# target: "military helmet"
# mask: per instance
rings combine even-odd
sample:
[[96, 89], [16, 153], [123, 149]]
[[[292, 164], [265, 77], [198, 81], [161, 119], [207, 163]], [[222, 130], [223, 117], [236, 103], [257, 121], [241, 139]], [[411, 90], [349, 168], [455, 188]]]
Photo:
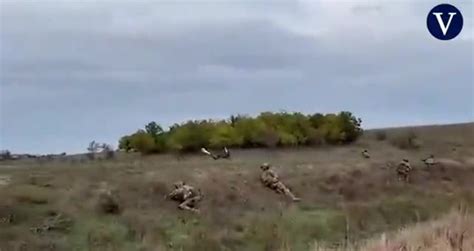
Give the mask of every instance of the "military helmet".
[[405, 158], [402, 160], [405, 162], [409, 162], [409, 160]]
[[268, 170], [270, 168], [270, 164], [266, 162], [262, 164], [261, 164], [260, 168], [263, 170]]

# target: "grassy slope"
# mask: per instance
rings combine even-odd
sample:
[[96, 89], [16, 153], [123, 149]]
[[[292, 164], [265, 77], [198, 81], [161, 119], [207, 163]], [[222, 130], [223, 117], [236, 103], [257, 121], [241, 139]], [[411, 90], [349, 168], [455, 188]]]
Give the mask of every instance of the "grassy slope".
[[[142, 157], [134, 155], [123, 155], [112, 161], [57, 160], [41, 163], [26, 161], [3, 164], [20, 168], [0, 168], [0, 176], [11, 178], [11, 184], [0, 186], [0, 250], [18, 250], [22, 247], [28, 250], [165, 250], [310, 250], [316, 241], [330, 247], [335, 247], [369, 238], [386, 231], [392, 231], [408, 224], [431, 220], [462, 204], [471, 210], [474, 205], [474, 192], [472, 188], [474, 177], [474, 124], [435, 126], [410, 129], [389, 129], [387, 141], [376, 141], [374, 131], [369, 132], [355, 145], [329, 148], [270, 151], [266, 150], [234, 151], [232, 160], [213, 161], [202, 156], [189, 156], [179, 160], [170, 155]], [[174, 180], [184, 180], [202, 190], [205, 195], [199, 216], [176, 210], [176, 204], [162, 199]], [[258, 180], [259, 164], [265, 161], [274, 163], [282, 179], [304, 200], [298, 204], [293, 204], [261, 186]], [[95, 212], [98, 184], [105, 181], [117, 190], [123, 210], [120, 215], [103, 215]], [[36, 234], [29, 230], [45, 221], [54, 212], [60, 212], [74, 221], [69, 229]], [[387, 162], [395, 163], [407, 156], [416, 168], [411, 184], [406, 185], [396, 182], [393, 169], [387, 166]], [[397, 138], [408, 130], [414, 131], [423, 143], [419, 150], [401, 150], [391, 144], [393, 138]], [[419, 160], [430, 153], [440, 158], [443, 164], [427, 172]], [[372, 155], [370, 160], [361, 159], [360, 152], [361, 148], [368, 148]], [[9, 215], [15, 216], [11, 224], [2, 219]]]
[[[382, 234], [381, 237], [357, 243], [361, 245], [352, 245], [345, 249], [353, 251], [361, 250], [370, 251], [396, 251], [400, 250], [415, 251], [420, 250], [443, 251], [474, 250], [474, 216], [458, 209], [451, 212], [438, 219], [420, 223], [388, 234]], [[324, 247], [324, 244], [315, 243], [313, 251], [330, 251], [343, 250]]]

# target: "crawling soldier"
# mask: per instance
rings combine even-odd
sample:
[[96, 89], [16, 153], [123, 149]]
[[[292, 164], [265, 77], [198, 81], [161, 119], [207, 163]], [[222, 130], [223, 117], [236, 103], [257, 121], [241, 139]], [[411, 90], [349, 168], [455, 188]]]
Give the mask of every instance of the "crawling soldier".
[[193, 187], [184, 183], [183, 181], [179, 181], [174, 183], [174, 190], [169, 193], [165, 198], [166, 198], [180, 202], [178, 208], [184, 210], [188, 210], [194, 212], [199, 212], [199, 210], [195, 208], [198, 202], [201, 201], [202, 197], [200, 193]]
[[201, 152], [211, 157], [215, 160], [223, 158], [224, 159], [230, 159], [230, 153], [227, 147], [223, 147], [223, 149], [222, 153], [218, 154], [217, 155], [211, 152], [207, 149], [203, 147], [202, 149], [201, 147]]
[[263, 171], [260, 177], [261, 181], [264, 185], [277, 192], [278, 193], [282, 193], [289, 197], [294, 201], [300, 201], [301, 199], [296, 197], [279, 179], [277, 174], [272, 170], [270, 169], [270, 165], [267, 163], [263, 163], [260, 167]]

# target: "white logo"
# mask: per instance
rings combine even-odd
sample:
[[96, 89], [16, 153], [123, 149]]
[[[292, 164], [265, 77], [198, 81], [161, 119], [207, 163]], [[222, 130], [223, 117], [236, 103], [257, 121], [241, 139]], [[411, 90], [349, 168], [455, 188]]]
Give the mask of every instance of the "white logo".
[[452, 20], [454, 15], [458, 14], [454, 12], [449, 12], [449, 19], [446, 25], [442, 19], [442, 14], [444, 13], [438, 12], [433, 12], [432, 14], [435, 16], [442, 31], [443, 35], [446, 35]]
[[452, 5], [448, 4], [440, 4], [431, 9], [428, 13], [427, 18], [427, 27], [431, 35], [440, 40], [450, 40], [456, 37], [461, 32], [463, 25], [463, 18], [462, 14], [459, 9]]

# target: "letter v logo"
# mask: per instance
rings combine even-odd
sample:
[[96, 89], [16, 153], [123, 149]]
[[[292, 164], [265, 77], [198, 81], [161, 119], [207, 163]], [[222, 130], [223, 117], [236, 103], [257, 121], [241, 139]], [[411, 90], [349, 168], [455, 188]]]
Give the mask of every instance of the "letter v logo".
[[452, 20], [453, 16], [457, 14], [453, 12], [449, 12], [449, 19], [447, 24], [445, 25], [442, 19], [442, 14], [444, 13], [438, 12], [433, 12], [432, 14], [436, 16], [438, 22], [442, 31], [443, 35], [446, 35], [447, 31], [448, 30]]
[[430, 33], [436, 38], [442, 40], [448, 40], [452, 39], [458, 35], [461, 31], [463, 26], [463, 18], [461, 12], [455, 7], [451, 5], [447, 4], [441, 4], [436, 6], [428, 13], [427, 20], [427, 26]]

